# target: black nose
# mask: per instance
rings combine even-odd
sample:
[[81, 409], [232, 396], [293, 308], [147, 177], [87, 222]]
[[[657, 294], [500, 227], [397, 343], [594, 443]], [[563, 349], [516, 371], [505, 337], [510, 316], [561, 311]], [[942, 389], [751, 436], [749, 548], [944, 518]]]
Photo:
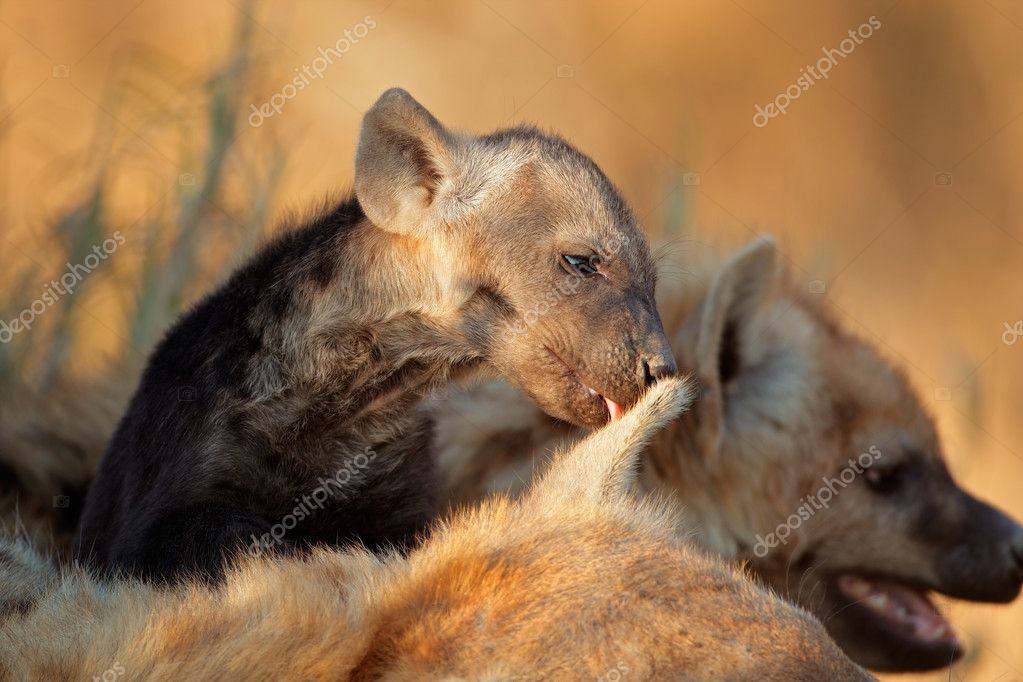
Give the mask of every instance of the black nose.
[[1010, 545], [1010, 552], [1012, 557], [1015, 561], [1013, 576], [1017, 582], [1023, 583], [1023, 532], [1017, 533]]
[[640, 368], [641, 374], [641, 381], [645, 386], [649, 386], [653, 384], [658, 380], [665, 377], [676, 375], [678, 371], [674, 358], [669, 354], [660, 354], [653, 356], [649, 356], [642, 359]]

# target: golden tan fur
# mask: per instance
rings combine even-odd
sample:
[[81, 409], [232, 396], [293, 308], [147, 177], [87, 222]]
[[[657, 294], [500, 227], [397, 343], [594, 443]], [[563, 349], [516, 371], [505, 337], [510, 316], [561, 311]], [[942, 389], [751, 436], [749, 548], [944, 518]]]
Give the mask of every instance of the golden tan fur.
[[[40, 571], [44, 595], [23, 615], [11, 617], [0, 634], [4, 679], [83, 679], [115, 668], [122, 679], [595, 679], [612, 670], [627, 670], [631, 679], [775, 679], [779, 680], [868, 679], [867, 675], [846, 659], [813, 618], [755, 586], [740, 572], [707, 558], [684, 542], [674, 509], [653, 499], [635, 500], [629, 493], [639, 453], [654, 432], [685, 407], [689, 391], [683, 381], [667, 380], [652, 388], [634, 409], [560, 457], [530, 493], [514, 503], [500, 497], [459, 515], [436, 530], [425, 545], [405, 558], [395, 555], [376, 557], [364, 551], [316, 551], [307, 559], [247, 560], [228, 574], [225, 584], [213, 590], [194, 584], [163, 591], [138, 582], [101, 584], [76, 571], [60, 578]], [[19, 561], [8, 554], [2, 566]]]

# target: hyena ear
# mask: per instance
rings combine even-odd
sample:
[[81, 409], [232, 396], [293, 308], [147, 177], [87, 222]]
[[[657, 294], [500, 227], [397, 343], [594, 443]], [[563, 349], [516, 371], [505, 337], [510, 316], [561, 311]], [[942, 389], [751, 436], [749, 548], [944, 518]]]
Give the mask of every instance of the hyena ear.
[[693, 387], [687, 378], [672, 377], [658, 381], [621, 418], [602, 427], [566, 451], [554, 457], [550, 466], [534, 485], [527, 499], [545, 509], [569, 506], [576, 507], [581, 503], [600, 505], [618, 498], [629, 490], [634, 480], [642, 452], [655, 433], [677, 417], [691, 404]]
[[432, 115], [403, 89], [393, 88], [384, 93], [364, 116], [355, 161], [355, 193], [367, 217], [378, 227], [400, 234], [412, 234], [423, 231], [438, 215], [438, 200], [443, 184], [453, 175], [452, 137]]
[[719, 452], [723, 436], [725, 386], [742, 371], [746, 360], [743, 344], [751, 321], [770, 296], [778, 281], [776, 246], [773, 238], [764, 236], [746, 246], [717, 272], [695, 319], [694, 373], [701, 383], [697, 437], [700, 451], [706, 457], [714, 457]]

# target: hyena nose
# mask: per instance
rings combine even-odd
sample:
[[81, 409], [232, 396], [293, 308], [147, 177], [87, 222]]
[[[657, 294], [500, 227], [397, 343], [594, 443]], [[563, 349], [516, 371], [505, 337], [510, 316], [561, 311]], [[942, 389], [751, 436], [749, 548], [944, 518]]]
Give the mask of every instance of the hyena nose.
[[1010, 545], [1010, 553], [1015, 562], [1013, 575], [1017, 582], [1023, 583], [1023, 532], [1018, 532]]
[[679, 372], [673, 356], [669, 353], [660, 353], [655, 355], [643, 357], [640, 364], [641, 381], [644, 386], [651, 386], [659, 379], [675, 375]]

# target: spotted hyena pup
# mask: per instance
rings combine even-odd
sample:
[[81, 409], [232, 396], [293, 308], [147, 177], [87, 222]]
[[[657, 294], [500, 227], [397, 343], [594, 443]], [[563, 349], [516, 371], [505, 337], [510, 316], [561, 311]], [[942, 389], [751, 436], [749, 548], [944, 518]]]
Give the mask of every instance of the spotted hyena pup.
[[[79, 559], [93, 566], [166, 581], [189, 571], [218, 576], [224, 556], [271, 536], [277, 548], [360, 541], [371, 547], [403, 542], [422, 530], [431, 513], [430, 425], [416, 405], [423, 395], [446, 382], [491, 368], [516, 383], [545, 411], [574, 423], [598, 426], [619, 415], [653, 381], [676, 371], [654, 302], [655, 271], [644, 236], [619, 193], [591, 160], [557, 137], [521, 127], [478, 137], [448, 130], [406, 92], [396, 89], [386, 92], [365, 115], [356, 156], [354, 194], [272, 241], [172, 327], [153, 353], [136, 392], [107, 449], [86, 502], [75, 550]], [[544, 316], [552, 291], [571, 300]]]

